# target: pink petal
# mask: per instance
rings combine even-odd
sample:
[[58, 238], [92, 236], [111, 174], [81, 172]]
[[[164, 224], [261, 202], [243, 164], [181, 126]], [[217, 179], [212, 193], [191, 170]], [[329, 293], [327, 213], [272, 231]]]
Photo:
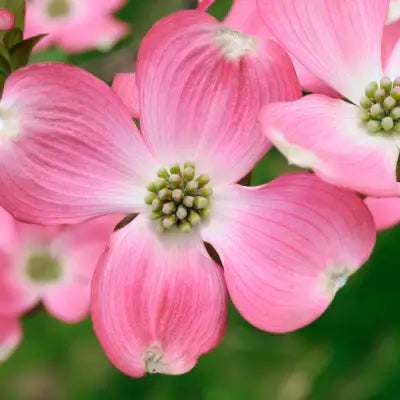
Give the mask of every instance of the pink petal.
[[98, 218], [82, 224], [66, 227], [53, 239], [52, 246], [52, 251], [59, 256], [63, 263], [63, 267], [65, 274], [64, 280], [55, 286], [45, 291], [43, 295], [43, 302], [50, 314], [66, 323], [76, 323], [83, 319], [88, 315], [90, 306], [90, 289], [91, 281], [95, 268], [100, 257], [103, 252], [116, 224], [122, 219], [122, 216], [109, 216]]
[[400, 222], [400, 198], [379, 198], [367, 197], [365, 202], [369, 209], [374, 219], [377, 231], [388, 229], [396, 225]]
[[115, 75], [112, 86], [114, 90], [120, 97], [124, 103], [127, 107], [133, 118], [138, 118], [140, 113], [139, 102], [139, 95], [136, 83], [136, 73], [119, 73]]
[[227, 313], [226, 291], [221, 268], [209, 258], [197, 236], [159, 237], [153, 230], [152, 222], [139, 215], [132, 223], [115, 233], [108, 250], [100, 262], [95, 274], [92, 290], [92, 316], [95, 330], [103, 348], [114, 365], [128, 376], [139, 377], [148, 372], [156, 372], [168, 374], [182, 374], [193, 368], [199, 356], [208, 352], [220, 342], [224, 333]]
[[[274, 40], [274, 36], [261, 16], [257, 7], [257, 0], [234, 0], [232, 7], [224, 21], [224, 24], [232, 29], [239, 30], [245, 33], [271, 39]], [[324, 82], [309, 71], [299, 62], [292, 58], [302, 88], [306, 91], [314, 93], [330, 95], [336, 97], [340, 96]]]
[[396, 181], [396, 168], [399, 151], [394, 139], [390, 136], [369, 134], [366, 128], [360, 125], [358, 107], [341, 100], [318, 95], [309, 95], [297, 101], [267, 105], [262, 112], [261, 118], [264, 132], [279, 150], [288, 158], [289, 162], [305, 168], [309, 168], [327, 182], [368, 194], [380, 196], [390, 196], [399, 193], [399, 187]]
[[341, 94], [355, 102], [362, 96], [364, 87], [371, 81], [379, 80], [382, 76], [381, 63], [381, 50], [382, 32], [387, 16], [389, 0], [353, 0], [349, 1], [337, 0], [258, 0], [259, 9], [269, 28], [274, 34], [277, 40], [298, 60], [309, 70], [316, 75]]
[[6, 9], [0, 9], [0, 30], [5, 31], [9, 30], [13, 28], [15, 24], [15, 17], [13, 13]]
[[56, 37], [55, 42], [60, 45], [60, 47], [71, 53], [83, 52], [95, 48], [100, 50], [109, 51], [116, 43], [129, 34], [130, 29], [129, 25], [110, 16], [101, 16], [90, 21], [90, 25], [88, 26], [90, 16], [89, 18], [74, 26], [72, 30], [71, 27], [60, 27], [59, 31], [55, 33]]
[[154, 154], [164, 163], [194, 161], [200, 170], [213, 176], [213, 181], [231, 182], [243, 178], [269, 147], [269, 142], [262, 137], [258, 121], [258, 116], [261, 105], [273, 100], [298, 98], [300, 94], [299, 84], [289, 57], [273, 42], [247, 37], [228, 30], [207, 14], [194, 11], [182, 11], [165, 18], [156, 24], [144, 40], [139, 52], [137, 67], [137, 80], [139, 89], [142, 133]]
[[391, 58], [393, 54], [394, 49], [400, 38], [400, 20], [393, 23], [385, 26], [383, 35], [382, 46], [382, 60], [384, 68], [386, 69], [387, 65]]
[[22, 330], [20, 325], [17, 319], [8, 317], [0, 316], [0, 363], [1, 363], [7, 360], [19, 345], [22, 339]]
[[116, 94], [105, 84], [80, 68], [54, 63], [32, 65], [13, 73], [7, 80], [0, 106], [3, 118], [3, 139], [0, 151], [0, 194], [2, 205], [17, 218], [26, 221], [46, 224], [79, 222], [99, 215], [140, 211], [143, 206], [144, 188], [153, 177], [157, 168], [129, 114]]
[[356, 195], [327, 184], [310, 174], [293, 174], [283, 176], [264, 186], [249, 188], [237, 185], [227, 186], [216, 195], [213, 218], [209, 226], [203, 229], [202, 238], [214, 246], [221, 258], [229, 293], [235, 305], [244, 317], [258, 328], [272, 332], [288, 332], [307, 325], [321, 315], [332, 301], [336, 292], [345, 282], [369, 257], [375, 242], [375, 232], [373, 220], [362, 200]]
[[38, 293], [34, 290], [26, 286], [18, 263], [19, 259], [19, 255], [17, 252], [11, 253], [0, 248], [0, 315], [7, 316], [21, 316], [38, 304], [40, 299]]
[[205, 11], [215, 3], [215, 0], [198, 0], [198, 3], [197, 10], [201, 11]]

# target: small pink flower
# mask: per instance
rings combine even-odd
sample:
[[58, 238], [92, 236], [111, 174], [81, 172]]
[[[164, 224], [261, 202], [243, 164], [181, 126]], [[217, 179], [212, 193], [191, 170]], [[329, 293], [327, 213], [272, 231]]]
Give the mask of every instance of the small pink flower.
[[50, 313], [61, 320], [70, 323], [79, 321], [87, 315], [89, 308], [90, 284], [94, 269], [109, 237], [118, 219], [114, 216], [105, 217], [82, 224], [73, 226], [45, 227], [27, 224], [15, 220], [7, 213], [0, 208], [0, 224], [2, 228], [0, 239], [0, 315], [20, 316], [34, 307], [41, 301]]
[[[372, 219], [362, 200], [355, 195], [324, 183], [311, 174], [296, 174], [284, 176], [264, 186], [248, 188], [235, 183], [249, 172], [271, 146], [259, 128], [258, 116], [261, 106], [270, 101], [297, 99], [301, 94], [291, 60], [275, 43], [230, 30], [202, 11], [182, 11], [159, 21], [142, 42], [137, 61], [137, 81], [141, 134], [133, 122], [128, 108], [107, 85], [77, 67], [55, 64], [34, 65], [18, 71], [7, 80], [0, 108], [4, 129], [0, 131], [0, 199], [15, 216], [28, 221], [47, 224], [77, 222], [109, 213], [138, 213], [129, 225], [115, 233], [95, 272], [92, 289], [92, 314], [95, 330], [105, 351], [115, 365], [126, 374], [137, 377], [149, 372], [177, 374], [190, 370], [201, 356], [217, 346], [224, 334], [227, 314], [227, 290], [240, 313], [255, 326], [273, 332], [285, 332], [299, 328], [313, 321], [328, 307], [336, 292], [369, 256], [375, 241], [375, 231]], [[224, 270], [208, 255], [203, 242], [211, 243], [221, 260]]]
[[128, 25], [116, 19], [113, 14], [125, 4], [127, 0], [31, 0], [27, 2], [26, 17], [26, 25], [25, 36], [30, 37], [38, 34], [49, 33], [36, 47], [36, 50], [44, 50], [52, 45], [57, 45], [66, 51], [73, 53], [86, 51], [94, 48], [107, 49], [111, 47], [127, 34], [129, 30]]
[[375, 196], [395, 196], [400, 194], [400, 187], [396, 180], [396, 167], [399, 155], [398, 134], [400, 130], [400, 47], [396, 48], [383, 69], [381, 59], [382, 32], [387, 18], [389, 1], [385, 0], [296, 0], [259, 0], [258, 6], [263, 17], [279, 42], [309, 70], [327, 83], [344, 97], [348, 98], [352, 103], [319, 95], [311, 95], [294, 102], [267, 105], [262, 114], [262, 121], [265, 134], [288, 159], [291, 163], [314, 170], [317, 175], [328, 182]]
[[15, 24], [15, 17], [13, 13], [6, 9], [0, 9], [0, 29], [1, 31], [5, 31], [9, 30], [13, 28]]
[[19, 345], [22, 339], [22, 330], [17, 318], [11, 317], [0, 316], [0, 364], [8, 359]]

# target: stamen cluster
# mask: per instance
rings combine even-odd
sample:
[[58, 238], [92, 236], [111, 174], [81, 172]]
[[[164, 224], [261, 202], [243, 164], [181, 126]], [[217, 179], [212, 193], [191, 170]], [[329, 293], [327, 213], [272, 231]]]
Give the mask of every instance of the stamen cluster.
[[373, 133], [394, 131], [395, 132], [400, 132], [400, 77], [398, 77], [393, 81], [387, 77], [383, 77], [380, 81], [379, 86], [377, 82], [372, 82], [365, 88], [365, 95], [361, 98], [360, 103], [362, 110], [362, 121], [366, 124], [369, 131]]
[[190, 162], [185, 162], [182, 170], [179, 164], [173, 164], [168, 169], [162, 168], [157, 172], [158, 178], [147, 187], [148, 193], [145, 198], [145, 203], [152, 207], [151, 218], [158, 221], [158, 230], [163, 231], [170, 230], [175, 227], [179, 228], [183, 232], [189, 232], [204, 218], [209, 214], [209, 199], [213, 192], [212, 188], [208, 184], [210, 180], [208, 175], [201, 174], [196, 177], [196, 172], [194, 163]]
[[50, 17], [55, 18], [62, 17], [68, 15], [70, 11], [70, 5], [69, 0], [52, 0], [48, 3], [47, 8], [47, 13]]
[[49, 254], [45, 252], [39, 252], [33, 254], [29, 259], [27, 265], [27, 274], [31, 281], [37, 283], [49, 283], [58, 280], [61, 276], [62, 271], [59, 263], [54, 257]]

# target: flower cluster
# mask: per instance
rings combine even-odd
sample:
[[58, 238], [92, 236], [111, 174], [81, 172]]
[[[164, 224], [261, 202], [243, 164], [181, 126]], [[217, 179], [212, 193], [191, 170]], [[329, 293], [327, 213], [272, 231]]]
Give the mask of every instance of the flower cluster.
[[[400, 35], [393, 7], [388, 26], [389, 0], [235, 0], [226, 20], [219, 22], [205, 11], [214, 1], [201, 0], [197, 10], [179, 11], [156, 22], [141, 43], [134, 74], [117, 74], [112, 88], [81, 68], [58, 63], [40, 63], [16, 70], [7, 77], [0, 105], [0, 202], [12, 233], [5, 233], [10, 243], [0, 243], [3, 263], [0, 267], [0, 322], [10, 334], [0, 338], [7, 350], [21, 338], [17, 319], [41, 300], [51, 314], [69, 323], [82, 319], [90, 305], [94, 329], [105, 352], [116, 367], [133, 378], [149, 373], [181, 374], [193, 368], [199, 357], [219, 344], [225, 332], [228, 295], [246, 321], [261, 329], [273, 333], [291, 332], [312, 322], [327, 309], [340, 287], [367, 261], [375, 244], [376, 228], [387, 227], [400, 219], [400, 192], [396, 172], [399, 154], [400, 108], [400, 46], [392, 40]], [[262, 186], [248, 187], [240, 183], [273, 145], [291, 162], [312, 172], [284, 175]], [[44, 2], [46, 17], [66, 28], [85, 13], [83, 2], [59, 0]], [[42, 10], [33, 0], [28, 7], [27, 24], [41, 30]], [[95, 8], [109, 12], [124, 3], [99, 1]], [[58, 41], [72, 51], [82, 49], [86, 40], [78, 41]], [[126, 215], [132, 216], [111, 235], [115, 224]], [[313, 93], [302, 96], [302, 90]]]

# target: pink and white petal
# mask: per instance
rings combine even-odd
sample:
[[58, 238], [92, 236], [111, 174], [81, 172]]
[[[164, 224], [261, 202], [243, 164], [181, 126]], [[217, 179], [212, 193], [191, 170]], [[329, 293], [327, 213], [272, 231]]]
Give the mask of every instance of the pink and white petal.
[[324, 312], [333, 299], [336, 292], [345, 282], [369, 257], [375, 242], [375, 228], [371, 215], [362, 200], [356, 195], [327, 184], [310, 174], [293, 174], [282, 176], [269, 184], [253, 188], [231, 185], [216, 193], [211, 223], [201, 231], [203, 239], [213, 245], [221, 258], [228, 290], [233, 302], [245, 319], [257, 327], [270, 332], [288, 332], [302, 327], [312, 322]]
[[152, 222], [140, 214], [133, 222], [115, 233], [108, 249], [96, 269], [92, 289], [92, 315], [95, 331], [104, 350], [114, 365], [124, 373], [133, 377], [139, 377], [147, 373], [182, 374], [192, 369], [197, 362], [198, 357], [208, 352], [219, 344], [224, 334], [227, 314], [227, 298], [222, 269], [208, 257], [199, 236], [169, 237], [161, 237], [156, 233]]
[[117, 93], [127, 107], [133, 118], [138, 118], [140, 114], [139, 99], [139, 95], [136, 82], [136, 73], [119, 73], [115, 75], [112, 86], [113, 90]]
[[387, 20], [388, 24], [390, 24], [399, 20], [400, 18], [400, 1], [398, 0], [390, 0], [390, 2], [388, 16]]
[[9, 358], [19, 345], [22, 340], [22, 329], [18, 319], [14, 317], [10, 317], [0, 316], [0, 363], [5, 362]]
[[391, 59], [393, 54], [394, 49], [400, 38], [400, 20], [384, 27], [384, 30], [382, 42], [382, 62], [385, 70], [386, 70]]
[[90, 23], [90, 28], [87, 27], [88, 21], [84, 20], [80, 22], [72, 29], [69, 27], [61, 28], [56, 34], [57, 42], [61, 47], [69, 52], [76, 53], [86, 51], [95, 48], [105, 51], [109, 51], [115, 44], [129, 33], [130, 27], [128, 24], [118, 20], [111, 16], [99, 16], [92, 19]]
[[273, 38], [273, 34], [268, 29], [268, 28], [260, 14], [257, 8], [257, 0], [234, 0], [230, 10], [224, 21], [225, 25], [232, 29], [239, 30], [247, 34], [258, 36], [262, 36], [266, 38]]
[[145, 186], [154, 176], [157, 166], [145, 145], [126, 108], [111, 88], [97, 78], [77, 67], [54, 63], [33, 65], [19, 70], [8, 78], [0, 105], [3, 125], [0, 134], [2, 138], [0, 145], [0, 196], [2, 205], [17, 218], [28, 222], [48, 224], [63, 223], [74, 223], [105, 214], [136, 212], [142, 209]]
[[267, 105], [261, 113], [261, 117], [264, 133], [288, 160], [292, 164], [311, 169], [321, 178], [333, 184], [371, 195], [380, 196], [393, 196], [399, 194], [399, 186], [396, 180], [396, 167], [399, 154], [398, 148], [393, 137], [384, 135], [370, 134], [364, 126], [359, 121], [359, 108], [340, 99], [334, 99], [320, 95], [308, 95], [297, 101]]
[[[230, 28], [235, 30], [239, 30], [245, 33], [274, 40], [274, 34], [270, 30], [261, 16], [257, 7], [257, 0], [234, 0], [232, 7], [224, 21], [224, 24]], [[309, 92], [329, 95], [335, 97], [339, 97], [341, 96], [319, 78], [313, 74], [294, 58], [292, 58], [295, 69], [300, 81], [301, 87], [305, 90]]]
[[14, 14], [10, 11], [6, 9], [0, 9], [0, 30], [5, 31], [9, 30], [13, 28], [15, 23], [15, 18]]
[[137, 81], [139, 90], [142, 134], [155, 155], [165, 163], [193, 161], [203, 173], [211, 174], [214, 182], [232, 182], [244, 177], [270, 146], [269, 141], [262, 137], [258, 119], [260, 107], [267, 102], [292, 99], [300, 97], [300, 87], [290, 59], [282, 49], [273, 42], [240, 34], [232, 31], [220, 24], [212, 16], [195, 11], [181, 11], [159, 21], [145, 38], [139, 51], [137, 66]]
[[76, 323], [81, 321], [88, 316], [90, 307], [90, 283], [86, 282], [82, 284], [78, 282], [55, 287], [44, 294], [42, 300], [44, 305], [49, 313], [56, 318], [66, 323]]
[[197, 10], [201, 11], [205, 11], [215, 3], [215, 0], [198, 0], [198, 3]]
[[300, 63], [293, 58], [292, 60], [297, 74], [299, 78], [301, 86], [304, 91], [316, 94], [324, 94], [324, 95], [340, 99], [341, 95], [333, 89], [321, 79], [312, 73]]
[[40, 298], [38, 293], [35, 289], [30, 287], [26, 283], [21, 275], [19, 260], [19, 256], [17, 253], [11, 254], [7, 254], [0, 251], [0, 315], [9, 316], [21, 316], [30, 310], [39, 302]]
[[364, 200], [371, 213], [374, 219], [377, 231], [381, 231], [390, 228], [396, 225], [400, 222], [400, 198], [379, 198], [369, 197]]
[[[393, 49], [391, 53], [385, 61], [386, 61], [385, 68], [385, 74], [393, 79], [397, 78], [400, 74], [400, 37], [398, 37]], [[389, 46], [388, 42], [386, 45]]]
[[350, 1], [336, 0], [258, 0], [258, 5], [262, 16], [276, 39], [280, 43], [299, 61], [309, 70], [338, 92], [354, 102], [358, 102], [365, 86], [371, 81], [379, 80], [382, 76], [381, 59], [381, 46], [383, 29], [387, 16], [389, 0], [354, 0]]
[[99, 218], [80, 224], [63, 227], [62, 231], [54, 238], [51, 247], [52, 253], [60, 260], [64, 273], [62, 281], [58, 284], [44, 291], [43, 298], [44, 305], [53, 316], [67, 323], [73, 323], [78, 322], [83, 319], [88, 315], [90, 306], [90, 290], [91, 282], [95, 268], [117, 223], [124, 217], [120, 215], [112, 215]]

